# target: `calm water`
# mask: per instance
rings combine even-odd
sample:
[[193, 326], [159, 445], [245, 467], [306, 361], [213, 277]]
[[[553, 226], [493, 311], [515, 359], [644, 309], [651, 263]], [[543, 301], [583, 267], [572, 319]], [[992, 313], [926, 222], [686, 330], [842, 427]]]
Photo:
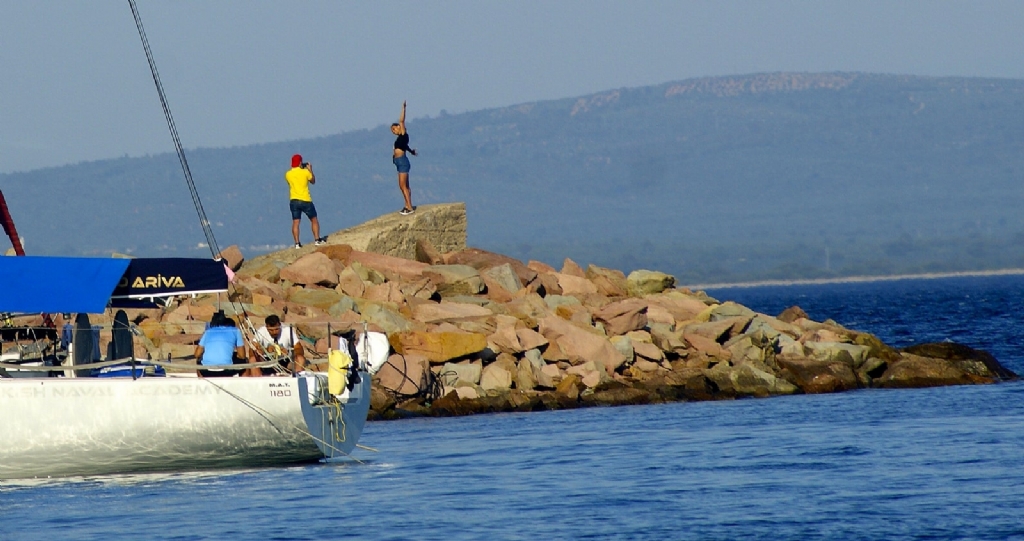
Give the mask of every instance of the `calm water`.
[[[872, 390], [833, 395], [404, 421], [369, 425], [361, 442], [380, 450], [359, 455], [365, 462], [210, 473], [112, 477], [0, 485], [0, 539], [341, 539], [750, 539], [1024, 539], [1024, 383], [917, 390]], [[830, 317], [849, 327], [871, 331], [893, 344], [950, 339], [989, 350], [1010, 368], [1024, 373], [1017, 319], [1024, 301], [1024, 278], [967, 279], [714, 291], [718, 299], [733, 299], [772, 315], [795, 303], [819, 321]]]

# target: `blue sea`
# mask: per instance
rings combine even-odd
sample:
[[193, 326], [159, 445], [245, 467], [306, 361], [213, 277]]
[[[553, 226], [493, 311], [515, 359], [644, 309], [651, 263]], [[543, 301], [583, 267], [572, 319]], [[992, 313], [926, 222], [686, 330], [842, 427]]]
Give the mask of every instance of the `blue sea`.
[[[360, 442], [379, 451], [358, 453], [361, 462], [278, 468], [7, 483], [0, 486], [0, 540], [218, 539], [530, 540], [549, 539], [1024, 539], [1024, 383], [912, 390], [867, 390], [838, 394], [370, 423]], [[949, 339], [991, 352], [1010, 369], [1024, 373], [1020, 319], [1024, 310], [1024, 277], [1016, 276], [712, 290], [710, 294], [771, 314], [797, 304], [816, 320], [833, 319], [846, 327], [869, 331], [896, 346]]]

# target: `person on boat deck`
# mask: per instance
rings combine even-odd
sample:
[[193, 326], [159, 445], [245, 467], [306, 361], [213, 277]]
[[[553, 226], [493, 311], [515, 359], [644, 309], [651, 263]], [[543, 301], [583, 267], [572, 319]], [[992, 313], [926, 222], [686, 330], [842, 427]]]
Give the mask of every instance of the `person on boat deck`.
[[[255, 338], [257, 342], [264, 351], [275, 354], [284, 369], [299, 372], [305, 369], [304, 346], [291, 326], [283, 325], [277, 315], [268, 315], [265, 320], [265, 325], [256, 331]], [[274, 366], [260, 368], [256, 367], [250, 369], [250, 375], [254, 376], [267, 375], [274, 375], [280, 373]], [[257, 352], [254, 347], [250, 357], [251, 362], [258, 362], [270, 359], [264, 359], [262, 354]]]
[[294, 154], [291, 160], [291, 169], [285, 173], [285, 179], [289, 186], [290, 208], [292, 219], [292, 233], [296, 249], [301, 248], [300, 235], [300, 222], [303, 212], [309, 218], [315, 245], [321, 245], [326, 243], [326, 239], [321, 237], [317, 213], [310, 194], [309, 185], [315, 183], [315, 176], [312, 171], [312, 165], [302, 161], [302, 155]]
[[[233, 319], [224, 317], [222, 312], [217, 312], [211, 320], [210, 328], [206, 330], [200, 339], [195, 351], [195, 356], [203, 366], [214, 367], [231, 365], [245, 358], [244, 340]], [[199, 370], [200, 377], [231, 377], [240, 373], [236, 370], [228, 370], [220, 368], [211, 368], [204, 370]]]
[[406, 130], [405, 124], [406, 108], [406, 102], [403, 101], [399, 122], [391, 124], [391, 132], [397, 136], [393, 148], [393, 162], [397, 169], [399, 186], [404, 198], [404, 207], [398, 212], [403, 215], [410, 215], [415, 211], [416, 207], [412, 205], [411, 196], [411, 189], [409, 183], [409, 173], [411, 165], [407, 154], [417, 155], [417, 151], [409, 146], [409, 135]]

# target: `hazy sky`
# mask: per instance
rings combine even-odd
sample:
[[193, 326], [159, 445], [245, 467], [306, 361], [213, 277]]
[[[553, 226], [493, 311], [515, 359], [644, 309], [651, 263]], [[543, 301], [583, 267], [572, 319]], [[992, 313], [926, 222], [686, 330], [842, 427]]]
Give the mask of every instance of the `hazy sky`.
[[[409, 100], [409, 119], [583, 94], [695, 77], [773, 71], [840, 71], [1024, 78], [1024, 1], [860, 0], [684, 1], [518, 0], [514, 1], [448, 0], [405, 2], [359, 2], [167, 1], [139, 0], [139, 8], [183, 143], [187, 148], [234, 146], [332, 134], [396, 121], [402, 99]], [[174, 151], [127, 1], [55, 1], [0, 0], [0, 173], [89, 160]]]

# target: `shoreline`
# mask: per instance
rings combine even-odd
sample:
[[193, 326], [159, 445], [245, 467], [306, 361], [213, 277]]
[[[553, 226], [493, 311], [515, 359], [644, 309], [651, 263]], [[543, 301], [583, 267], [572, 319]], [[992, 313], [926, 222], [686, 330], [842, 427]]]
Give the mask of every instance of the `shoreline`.
[[696, 291], [701, 290], [747, 288], [776, 286], [818, 285], [852, 283], [863, 283], [908, 280], [924, 280], [963, 277], [979, 277], [1024, 275], [1024, 268], [981, 271], [964, 271], [878, 276], [857, 276], [830, 278], [812, 279], [778, 280], [768, 280], [748, 282], [697, 284], [681, 286]]

